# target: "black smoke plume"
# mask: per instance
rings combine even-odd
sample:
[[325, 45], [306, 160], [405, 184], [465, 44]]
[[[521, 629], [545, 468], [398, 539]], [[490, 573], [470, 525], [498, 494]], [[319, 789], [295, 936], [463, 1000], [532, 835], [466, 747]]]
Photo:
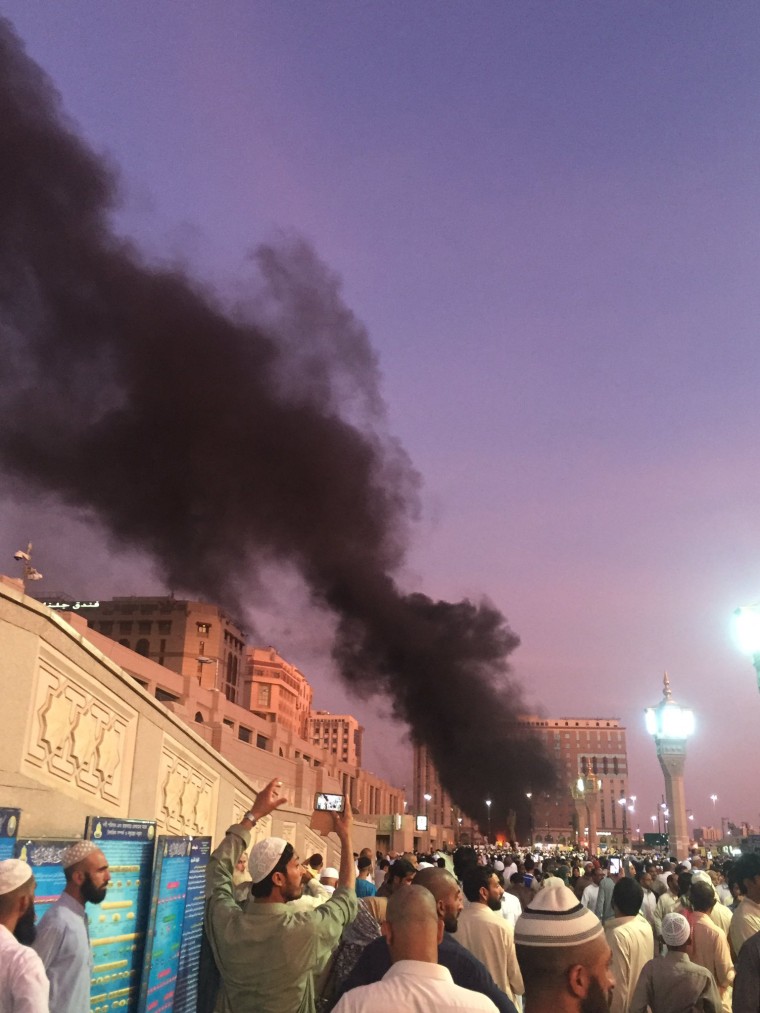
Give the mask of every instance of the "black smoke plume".
[[394, 578], [403, 560], [409, 522], [416, 510], [417, 476], [402, 449], [386, 435], [375, 359], [364, 330], [341, 300], [337, 281], [303, 242], [260, 249], [256, 256], [263, 283], [253, 311], [229, 313], [182, 270], [149, 266], [135, 248], [114, 234], [109, 219], [117, 198], [113, 173], [82, 141], [62, 113], [58, 97], [44, 73], [28, 58], [9, 24], [0, 20], [0, 462], [8, 475], [97, 514], [117, 543], [144, 548], [156, 559], [168, 584], [238, 609], [261, 561], [285, 561], [298, 567], [315, 599], [339, 617], [334, 652], [343, 679], [359, 694], [384, 693], [417, 742], [425, 743], [456, 804], [472, 816], [483, 816], [483, 799], [492, 797], [494, 815], [520, 803], [527, 785], [535, 791], [552, 785], [553, 765], [517, 720], [524, 707], [519, 689], [508, 675], [507, 657], [519, 642], [500, 613], [487, 603], [449, 603], [399, 591]]

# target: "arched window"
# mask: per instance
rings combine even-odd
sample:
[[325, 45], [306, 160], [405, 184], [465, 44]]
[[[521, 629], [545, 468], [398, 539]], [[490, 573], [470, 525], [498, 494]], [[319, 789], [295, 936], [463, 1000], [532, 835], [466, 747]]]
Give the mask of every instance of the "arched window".
[[608, 759], [605, 755], [602, 762], [604, 775], [608, 775]]
[[148, 639], [143, 638], [137, 641], [135, 651], [140, 655], [144, 657], [149, 657], [149, 649], [150, 647]]
[[597, 757], [593, 757], [592, 760], [592, 772], [597, 775], [598, 771]]
[[200, 712], [196, 712], [194, 720], [198, 723], [203, 723], [203, 716]]

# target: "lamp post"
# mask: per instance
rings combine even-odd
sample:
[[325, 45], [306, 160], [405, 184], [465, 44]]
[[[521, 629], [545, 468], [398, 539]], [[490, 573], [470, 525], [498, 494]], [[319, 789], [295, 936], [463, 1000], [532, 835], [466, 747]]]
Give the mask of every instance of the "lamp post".
[[203, 666], [214, 664], [215, 668], [214, 681], [213, 686], [204, 686], [204, 688], [208, 688], [219, 689], [219, 657], [209, 657], [200, 655], [197, 658], [199, 677], [202, 683], [204, 682], [202, 675]]
[[486, 798], [485, 803], [487, 807], [488, 817], [488, 836], [489, 844], [491, 841], [491, 807], [492, 801]]
[[758, 686], [760, 690], [760, 602], [737, 608], [734, 612], [734, 636], [740, 650], [744, 653], [750, 655], [756, 672]]
[[692, 711], [679, 705], [673, 700], [668, 676], [665, 672], [663, 683], [663, 698], [657, 706], [646, 710], [646, 729], [654, 738], [659, 762], [664, 775], [667, 803], [665, 813], [673, 830], [672, 836], [669, 840], [669, 850], [679, 861], [687, 858], [689, 839], [686, 812], [683, 774], [686, 754], [686, 740], [694, 730], [694, 716]]
[[593, 856], [597, 854], [598, 834], [598, 798], [601, 787], [601, 780], [591, 774], [589, 768], [587, 760], [571, 792], [575, 804], [579, 822], [579, 830], [582, 825], [585, 829], [589, 855]]
[[529, 844], [532, 849], [533, 843], [533, 819], [532, 796], [532, 792], [526, 792], [526, 798], [528, 799], [529, 813]]

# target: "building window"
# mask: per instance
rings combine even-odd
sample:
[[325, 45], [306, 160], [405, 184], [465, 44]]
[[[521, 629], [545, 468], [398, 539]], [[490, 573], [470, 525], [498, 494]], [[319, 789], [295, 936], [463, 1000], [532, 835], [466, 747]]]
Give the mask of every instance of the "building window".
[[614, 775], [618, 775], [619, 773], [619, 769], [618, 758], [614, 756], [613, 761], [613, 771]]
[[150, 645], [147, 639], [144, 638], [137, 641], [136, 648], [135, 647], [136, 653], [144, 657], [148, 657]]
[[176, 695], [157, 687], [155, 691], [155, 698], [161, 702], [167, 703], [172, 702], [178, 702], [180, 698]]
[[227, 658], [226, 673], [225, 695], [228, 700], [235, 703], [237, 699], [238, 673], [238, 658], [234, 655], [230, 653]]
[[238, 738], [243, 741], [247, 743], [252, 743], [252, 731], [242, 726], [239, 726], [238, 731]]
[[209, 635], [210, 631], [210, 624], [208, 623], [196, 622], [197, 630], [199, 636], [205, 636]]
[[259, 684], [258, 689], [258, 706], [270, 707], [271, 699], [271, 685], [267, 684]]
[[196, 712], [195, 717], [194, 719], [196, 723], [203, 723], [203, 716], [201, 712]]
[[261, 734], [257, 734], [256, 740], [256, 744], [257, 748], [263, 749], [267, 749], [269, 744], [269, 740]]
[[139, 621], [138, 624], [138, 632], [141, 634], [150, 634], [151, 632], [152, 623], [149, 621]]
[[128, 648], [130, 647], [130, 641], [127, 639], [120, 639], [118, 642], [119, 644]]
[[123, 634], [131, 634], [133, 625], [131, 621], [120, 621], [119, 624], [119, 632]]
[[170, 634], [171, 630], [171, 621], [158, 621], [158, 630], [160, 634]]

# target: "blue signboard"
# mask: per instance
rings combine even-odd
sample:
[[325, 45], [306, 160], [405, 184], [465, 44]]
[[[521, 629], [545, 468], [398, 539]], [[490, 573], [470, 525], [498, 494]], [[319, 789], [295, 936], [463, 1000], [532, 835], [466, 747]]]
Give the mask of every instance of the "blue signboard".
[[152, 888], [151, 908], [146, 942], [143, 972], [138, 1013], [172, 1013], [179, 967], [192, 846], [192, 838], [162, 836], [158, 838]]
[[199, 968], [205, 903], [205, 886], [206, 872], [211, 851], [211, 837], [198, 837], [191, 840], [190, 865], [186, 895], [181, 947], [173, 1009], [173, 1013], [196, 1013]]
[[138, 1004], [146, 929], [150, 907], [151, 880], [155, 842], [155, 821], [123, 820], [108, 817], [88, 817], [85, 836], [99, 845], [109, 863], [110, 881], [106, 897], [100, 905], [88, 907], [94, 966], [91, 991], [91, 1013], [135, 1013]]
[[70, 846], [75, 843], [77, 839], [32, 839], [26, 840], [20, 839], [16, 841], [15, 856], [29, 863], [32, 868], [36, 882], [35, 897], [35, 906], [38, 923], [51, 903], [56, 901], [65, 888], [65, 877], [61, 864], [61, 854]]
[[15, 847], [19, 824], [21, 810], [17, 808], [0, 807], [0, 860], [14, 857]]

